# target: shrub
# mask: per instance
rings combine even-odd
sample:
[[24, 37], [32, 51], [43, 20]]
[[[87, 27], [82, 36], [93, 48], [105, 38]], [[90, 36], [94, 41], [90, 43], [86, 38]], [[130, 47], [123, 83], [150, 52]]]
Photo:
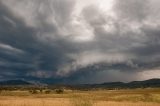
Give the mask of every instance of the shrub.
[[29, 90], [30, 93], [34, 94], [38, 94], [38, 91], [36, 90]]
[[64, 93], [64, 90], [63, 89], [57, 89], [54, 91], [58, 94], [60, 94]]
[[39, 93], [43, 93], [43, 89], [38, 90], [41, 92]]
[[45, 94], [50, 94], [51, 92], [51, 90], [47, 90], [46, 89]]

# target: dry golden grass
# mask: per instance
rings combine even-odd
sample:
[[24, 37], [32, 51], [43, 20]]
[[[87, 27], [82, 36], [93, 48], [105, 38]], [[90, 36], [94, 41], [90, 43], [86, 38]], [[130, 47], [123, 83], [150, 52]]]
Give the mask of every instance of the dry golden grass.
[[51, 98], [24, 98], [14, 97], [16, 98], [10, 97], [6, 97], [8, 98], [4, 98], [3, 100], [0, 100], [0, 106], [70, 106], [70, 101], [67, 99], [53, 98], [55, 99]]
[[160, 104], [158, 103], [149, 103], [139, 102], [135, 103], [129, 102], [110, 102], [102, 101], [100, 102], [99, 100], [99, 102], [94, 105], [97, 106], [160, 106]]
[[79, 101], [79, 100], [75, 102], [76, 101], [71, 101], [70, 99], [54, 98], [18, 98], [8, 97], [6, 98], [5, 98], [1, 100], [0, 101], [0, 106], [160, 106], [160, 104], [158, 103], [136, 102], [138, 103], [128, 102], [121, 102], [105, 101], [97, 101], [94, 103], [93, 101], [93, 103], [89, 101], [89, 103], [87, 100], [83, 101]]
[[105, 101], [98, 101], [94, 102], [86, 100], [82, 100], [78, 99], [76, 102], [69, 99], [59, 98], [27, 98], [11, 97], [4, 97], [6, 98], [1, 98], [0, 102], [0, 106], [160, 106], [160, 104], [158, 103], [139, 102], [135, 103], [131, 102], [121, 102]]
[[65, 91], [65, 93], [63, 94], [54, 94], [56, 93], [48, 94], [31, 94], [27, 91], [5, 91], [0, 94], [0, 106], [160, 106], [160, 89], [137, 89], [133, 90], [112, 90], [114, 91], [109, 90], [89, 91]]

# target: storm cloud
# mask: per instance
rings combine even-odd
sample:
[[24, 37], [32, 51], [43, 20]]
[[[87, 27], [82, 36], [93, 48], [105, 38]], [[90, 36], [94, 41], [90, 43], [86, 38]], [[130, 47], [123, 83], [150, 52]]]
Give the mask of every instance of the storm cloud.
[[[36, 78], [45, 79], [49, 79], [54, 82], [77, 83], [96, 83], [112, 81], [122, 81], [141, 80], [149, 78], [159, 77], [160, 59], [160, 15], [159, 0], [100, 0], [55, 0], [1, 0], [0, 3], [0, 79], [12, 79], [17, 78], [32, 79]], [[153, 73], [151, 77], [145, 73]]]

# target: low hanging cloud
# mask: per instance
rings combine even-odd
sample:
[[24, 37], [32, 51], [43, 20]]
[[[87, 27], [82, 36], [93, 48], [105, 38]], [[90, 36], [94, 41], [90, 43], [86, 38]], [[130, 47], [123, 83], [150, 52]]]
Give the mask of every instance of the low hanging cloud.
[[[152, 70], [156, 70], [152, 77], [158, 77], [158, 72], [160, 64], [160, 35], [160, 20], [158, 0], [133, 0], [135, 1], [127, 0], [104, 0], [100, 1], [96, 0], [86, 0], [88, 1], [80, 0], [41, 0], [1, 0], [0, 3], [0, 79], [24, 78], [28, 79], [35, 78], [47, 78], [57, 82], [92, 83], [110, 81], [115, 81], [119, 80], [124, 81], [136, 80], [141, 79], [138, 73], [146, 73]], [[149, 78], [147, 76], [143, 75], [143, 79]]]

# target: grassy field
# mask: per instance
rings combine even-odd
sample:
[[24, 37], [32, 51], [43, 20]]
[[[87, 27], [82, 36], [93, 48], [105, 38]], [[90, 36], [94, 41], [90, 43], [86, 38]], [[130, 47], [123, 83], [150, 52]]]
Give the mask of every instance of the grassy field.
[[2, 91], [0, 94], [0, 106], [160, 106], [160, 89], [135, 89], [133, 90], [105, 90], [85, 91], [77, 91], [65, 90], [63, 94], [57, 94], [53, 92], [49, 94], [43, 94], [45, 93], [39, 94], [32, 94], [27, 91]]

